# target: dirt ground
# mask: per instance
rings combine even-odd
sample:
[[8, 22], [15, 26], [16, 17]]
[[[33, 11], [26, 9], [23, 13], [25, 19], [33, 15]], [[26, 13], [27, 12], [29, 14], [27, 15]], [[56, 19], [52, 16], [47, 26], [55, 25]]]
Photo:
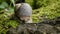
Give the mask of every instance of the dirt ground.
[[[51, 20], [48, 21], [50, 22], [44, 21], [39, 23], [31, 24], [32, 23], [28, 24], [30, 23], [23, 24], [19, 24], [16, 28], [10, 28], [8, 32], [6, 33], [9, 34], [60, 34], [60, 16], [59, 18], [53, 19], [53, 21]], [[55, 20], [56, 21], [54, 21], [54, 20]]]

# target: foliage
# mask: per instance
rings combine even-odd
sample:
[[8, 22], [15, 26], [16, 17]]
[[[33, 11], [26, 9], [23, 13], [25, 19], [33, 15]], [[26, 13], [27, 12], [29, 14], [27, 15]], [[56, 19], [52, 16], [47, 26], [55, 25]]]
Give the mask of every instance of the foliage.
[[[32, 16], [33, 22], [37, 22], [40, 21], [45, 18], [50, 19], [52, 19], [56, 17], [60, 16], [60, 0], [52, 0], [54, 1], [50, 0], [26, 0], [26, 3], [28, 3], [32, 6], [33, 10], [33, 15]], [[10, 26], [11, 27], [16, 27], [18, 24], [16, 20], [10, 20], [10, 17], [13, 13], [14, 15], [14, 0], [0, 0], [0, 34], [6, 34], [6, 33]]]
[[[33, 11], [33, 16], [32, 14], [33, 18], [32, 16], [34, 22], [37, 22], [45, 18], [49, 19], [53, 19], [54, 18], [60, 16], [59, 13], [60, 15], [60, 0], [52, 0], [54, 1], [50, 0], [33, 0], [33, 2], [31, 1], [26, 2], [28, 1], [25, 2], [32, 4], [30, 3], [33, 3], [32, 6], [34, 10]], [[42, 19], [41, 17], [42, 15]], [[39, 19], [39, 17], [40, 17], [40, 18]]]
[[1, 9], [0, 14], [0, 34], [3, 34], [1, 33], [5, 34], [10, 27], [14, 27], [15, 28], [16, 27], [18, 23], [16, 21], [12, 20], [10, 20], [10, 17], [13, 12], [8, 12], [13, 10], [11, 8], [9, 11], [2, 10], [5, 11], [3, 14]]
[[35, 22], [39, 19], [41, 18], [37, 18], [43, 16], [49, 19], [52, 19], [56, 17], [60, 16], [60, 7], [59, 3], [60, 5], [59, 1], [58, 3], [54, 3], [51, 5], [49, 5], [45, 7], [34, 10], [33, 12], [34, 14], [32, 15], [36, 17], [35, 18], [33, 17], [35, 20], [36, 18]]

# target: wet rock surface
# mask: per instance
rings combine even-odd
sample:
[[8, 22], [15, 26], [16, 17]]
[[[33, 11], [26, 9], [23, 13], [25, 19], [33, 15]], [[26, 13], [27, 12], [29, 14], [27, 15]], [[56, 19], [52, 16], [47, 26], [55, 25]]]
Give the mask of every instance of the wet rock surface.
[[15, 28], [10, 28], [8, 32], [6, 33], [9, 34], [60, 34], [60, 17], [59, 17], [57, 18], [56, 18], [52, 20], [47, 20], [50, 22], [45, 21], [38, 23], [33, 23], [35, 24], [31, 23], [29, 24], [30, 23], [20, 24]]

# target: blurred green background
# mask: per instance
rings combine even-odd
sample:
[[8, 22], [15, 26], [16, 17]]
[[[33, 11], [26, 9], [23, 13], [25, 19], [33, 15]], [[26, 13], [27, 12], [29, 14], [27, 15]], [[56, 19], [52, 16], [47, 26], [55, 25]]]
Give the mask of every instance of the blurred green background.
[[[33, 9], [33, 15], [32, 16], [33, 22], [37, 22], [41, 21], [45, 18], [48, 19], [52, 19], [56, 17], [59, 17], [60, 15], [60, 0], [25, 0], [26, 2], [26, 3], [30, 4]], [[14, 1], [16, 0], [0, 0], [0, 34], [6, 34], [6, 33], [10, 27], [14, 27], [15, 28], [19, 23], [18, 24], [16, 20], [10, 20], [11, 15], [15, 14], [14, 13]]]

